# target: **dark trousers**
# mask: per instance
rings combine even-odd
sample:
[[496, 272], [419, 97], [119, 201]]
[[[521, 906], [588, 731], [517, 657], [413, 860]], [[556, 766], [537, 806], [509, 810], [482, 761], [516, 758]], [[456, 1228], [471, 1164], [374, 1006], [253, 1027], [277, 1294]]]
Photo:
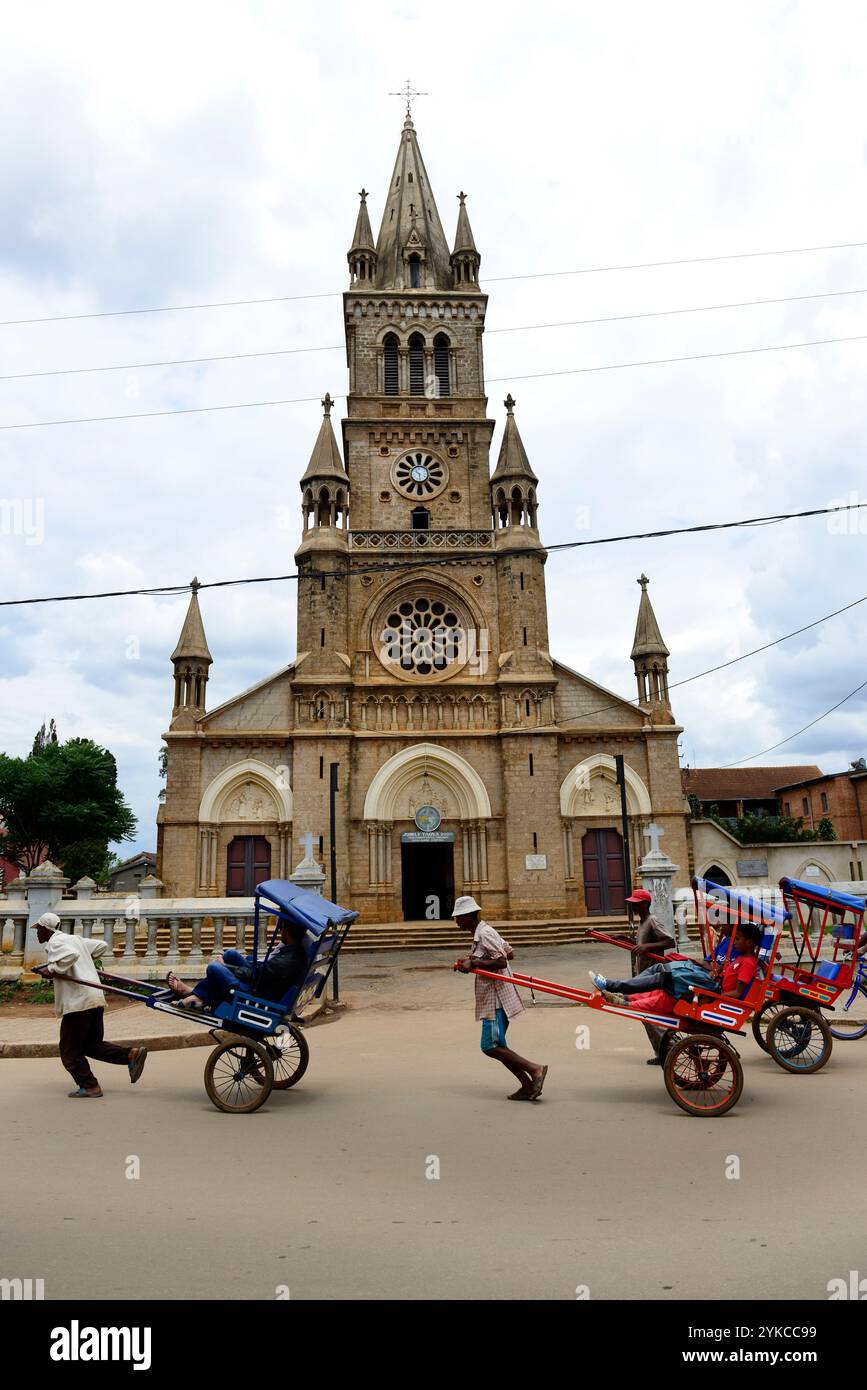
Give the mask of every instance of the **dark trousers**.
[[657, 989], [670, 989], [671, 969], [670, 964], [658, 963], [652, 965], [638, 974], [626, 980], [607, 980], [607, 988], [611, 991], [628, 995], [645, 992]]
[[100, 1005], [91, 1009], [62, 1015], [60, 1031], [60, 1056], [63, 1065], [79, 1086], [89, 1089], [97, 1088], [99, 1084], [87, 1061], [87, 1057], [113, 1064], [127, 1065], [132, 1050], [104, 1040], [104, 1009]]
[[[668, 1031], [651, 1024], [645, 1023], [644, 1027], [647, 1038], [657, 1059], [660, 1057], [662, 1043]], [[661, 962], [656, 962], [642, 955], [637, 951], [632, 954], [633, 972], [633, 978], [637, 975], [641, 974], [643, 970]]]

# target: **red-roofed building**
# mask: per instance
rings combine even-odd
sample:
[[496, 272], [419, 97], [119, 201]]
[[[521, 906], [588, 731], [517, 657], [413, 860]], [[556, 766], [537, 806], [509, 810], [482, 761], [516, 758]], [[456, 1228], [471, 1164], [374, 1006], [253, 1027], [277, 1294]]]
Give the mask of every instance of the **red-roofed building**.
[[857, 840], [867, 838], [867, 767], [862, 767], [859, 762], [846, 772], [788, 780], [777, 787], [783, 814], [803, 818], [811, 829], [817, 828], [820, 821], [826, 817], [832, 820], [838, 839]]
[[[747, 815], [763, 814], [773, 816], [789, 813], [782, 809], [778, 789], [785, 784], [800, 784], [805, 781], [824, 778], [821, 769], [814, 765], [731, 768], [685, 768], [682, 773], [684, 796], [694, 795], [700, 800], [703, 815], [708, 815], [712, 806], [716, 808], [722, 818], [737, 818]], [[799, 810], [792, 815], [804, 814]]]

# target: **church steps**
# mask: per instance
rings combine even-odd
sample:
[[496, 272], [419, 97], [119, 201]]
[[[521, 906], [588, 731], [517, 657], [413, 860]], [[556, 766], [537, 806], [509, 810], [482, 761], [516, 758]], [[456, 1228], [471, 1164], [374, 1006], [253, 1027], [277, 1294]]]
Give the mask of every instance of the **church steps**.
[[[421, 921], [354, 925], [348, 935], [344, 951], [381, 951], [405, 949], [468, 949], [469, 938], [450, 923]], [[599, 930], [618, 935], [624, 934], [626, 922], [624, 917], [588, 918], [505, 922], [492, 924], [516, 947], [572, 944], [590, 940], [589, 931]], [[201, 929], [201, 950], [206, 961], [214, 952], [214, 928], [205, 921]], [[191, 925], [184, 923], [178, 932], [178, 948], [182, 960], [188, 955], [192, 942]], [[161, 925], [156, 931], [156, 944], [160, 961], [164, 959], [169, 947], [170, 935], [168, 926]], [[235, 947], [235, 931], [233, 926], [224, 932], [223, 950]], [[136, 956], [143, 956], [146, 949], [146, 937], [143, 931], [136, 938]], [[248, 922], [245, 940], [247, 950], [252, 942], [252, 926]]]

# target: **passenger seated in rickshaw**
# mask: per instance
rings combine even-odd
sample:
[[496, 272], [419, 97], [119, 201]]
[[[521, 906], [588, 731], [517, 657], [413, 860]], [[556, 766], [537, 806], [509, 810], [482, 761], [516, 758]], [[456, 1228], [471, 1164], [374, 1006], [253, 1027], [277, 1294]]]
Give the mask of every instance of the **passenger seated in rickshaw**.
[[297, 923], [283, 922], [280, 934], [280, 946], [270, 954], [258, 974], [255, 958], [231, 949], [222, 952], [207, 968], [205, 977], [192, 988], [171, 971], [166, 978], [167, 985], [178, 998], [181, 1007], [197, 1010], [212, 1009], [229, 999], [231, 992], [239, 986], [244, 986], [258, 997], [275, 1002], [281, 1000], [293, 986], [301, 984], [307, 972], [308, 958], [304, 943], [307, 928]]
[[692, 987], [738, 999], [744, 997], [757, 973], [758, 963], [756, 954], [761, 938], [761, 928], [748, 922], [735, 927], [731, 957], [726, 961], [714, 960], [702, 965], [692, 961], [667, 961], [656, 964], [630, 979], [613, 980], [591, 972], [591, 978], [607, 1002], [644, 1011], [671, 1013], [677, 1000], [688, 996]]

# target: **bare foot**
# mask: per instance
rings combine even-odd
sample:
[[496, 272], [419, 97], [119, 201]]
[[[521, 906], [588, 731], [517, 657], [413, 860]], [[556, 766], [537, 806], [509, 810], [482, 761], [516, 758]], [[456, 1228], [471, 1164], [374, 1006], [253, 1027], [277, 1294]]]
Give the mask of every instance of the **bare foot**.
[[192, 988], [184, 982], [173, 972], [168, 972], [166, 979], [166, 985], [180, 998], [184, 998], [193, 993]]

